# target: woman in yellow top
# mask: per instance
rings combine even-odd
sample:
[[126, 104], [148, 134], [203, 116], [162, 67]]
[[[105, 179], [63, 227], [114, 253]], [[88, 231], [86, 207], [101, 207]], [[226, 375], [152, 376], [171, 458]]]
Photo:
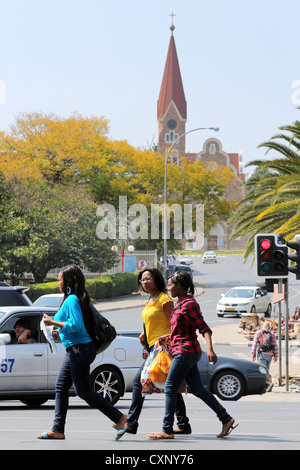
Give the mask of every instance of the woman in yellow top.
[[[174, 306], [172, 298], [166, 292], [166, 286], [163, 275], [159, 269], [155, 268], [147, 268], [140, 272], [137, 279], [137, 283], [141, 287], [143, 291], [149, 294], [149, 298], [142, 312], [142, 318], [144, 325], [144, 329], [139, 338], [142, 345], [148, 346], [150, 351], [159, 337], [165, 334], [170, 334], [171, 329], [170, 324], [170, 318]], [[138, 425], [138, 420], [143, 406], [144, 398], [142, 394], [141, 375], [144, 365], [143, 364], [133, 380], [133, 385], [132, 400], [127, 419], [127, 426], [132, 425], [135, 420], [137, 424], [126, 431], [136, 435]], [[191, 434], [191, 428], [186, 413], [185, 404], [181, 393], [177, 393], [177, 401], [176, 412], [178, 428], [174, 429], [174, 433], [179, 434]]]

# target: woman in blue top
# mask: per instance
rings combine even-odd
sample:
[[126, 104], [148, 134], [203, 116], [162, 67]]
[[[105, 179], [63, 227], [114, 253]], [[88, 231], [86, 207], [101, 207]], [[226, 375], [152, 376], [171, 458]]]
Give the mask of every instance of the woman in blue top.
[[127, 415], [123, 414], [106, 399], [92, 390], [90, 383], [90, 364], [94, 361], [96, 354], [96, 348], [88, 333], [91, 319], [90, 310], [90, 297], [85, 288], [85, 279], [81, 270], [75, 266], [70, 266], [62, 270], [59, 274], [58, 289], [65, 294], [64, 299], [60, 308], [53, 319], [45, 314], [43, 318], [47, 326], [52, 325], [58, 327], [60, 338], [66, 350], [66, 354], [60, 368], [56, 383], [55, 393], [55, 415], [52, 430], [38, 435], [39, 439], [65, 439], [64, 429], [69, 400], [69, 390], [73, 382], [77, 395], [92, 407], [98, 409], [114, 422], [118, 431], [117, 439], [124, 434]]

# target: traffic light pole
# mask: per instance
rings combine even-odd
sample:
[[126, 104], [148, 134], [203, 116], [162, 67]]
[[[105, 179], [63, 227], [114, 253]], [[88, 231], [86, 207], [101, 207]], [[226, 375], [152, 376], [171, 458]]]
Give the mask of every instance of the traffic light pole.
[[289, 324], [288, 326], [289, 320], [289, 316], [288, 287], [288, 279], [286, 279], [285, 300], [285, 339], [286, 359], [286, 391], [289, 391]]

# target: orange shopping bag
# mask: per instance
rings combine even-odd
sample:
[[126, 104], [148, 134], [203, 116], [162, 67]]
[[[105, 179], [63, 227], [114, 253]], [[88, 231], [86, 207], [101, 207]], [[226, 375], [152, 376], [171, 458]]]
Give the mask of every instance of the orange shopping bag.
[[151, 364], [149, 369], [152, 381], [157, 382], [165, 382], [167, 377], [172, 360], [165, 350], [162, 349], [162, 350], [158, 352]]

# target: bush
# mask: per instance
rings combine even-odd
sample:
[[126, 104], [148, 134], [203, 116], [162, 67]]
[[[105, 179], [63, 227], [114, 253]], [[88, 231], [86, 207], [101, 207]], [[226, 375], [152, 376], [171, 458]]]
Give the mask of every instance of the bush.
[[[137, 273], [116, 273], [118, 274], [104, 275], [94, 279], [86, 279], [86, 287], [90, 295], [92, 300], [100, 300], [104, 298], [112, 298], [124, 295], [129, 295], [136, 291], [136, 285]], [[30, 290], [26, 293], [32, 302], [42, 295], [55, 293], [59, 293], [57, 282], [46, 282], [48, 283], [32, 284], [30, 286]]]

